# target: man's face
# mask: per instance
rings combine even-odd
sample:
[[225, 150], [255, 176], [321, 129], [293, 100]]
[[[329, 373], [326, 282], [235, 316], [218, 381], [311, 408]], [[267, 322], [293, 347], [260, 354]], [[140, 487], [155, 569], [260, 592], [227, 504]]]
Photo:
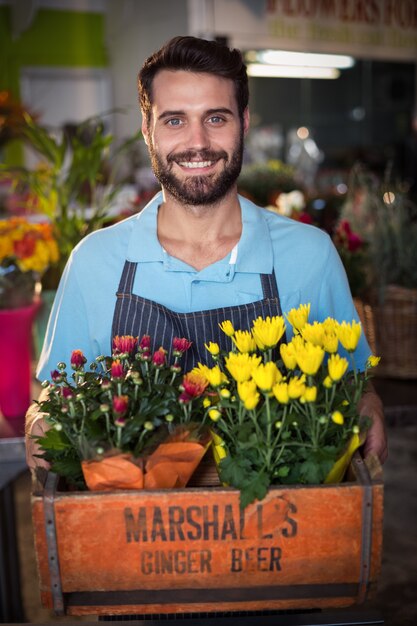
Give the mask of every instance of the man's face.
[[248, 111], [244, 115], [243, 124], [240, 120], [232, 81], [210, 74], [162, 70], [155, 77], [152, 90], [153, 102], [149, 126], [144, 119], [142, 130], [149, 150], [154, 171], [163, 188], [177, 200], [188, 205], [205, 205], [214, 203], [222, 198], [234, 186], [241, 169], [243, 149], [243, 137], [248, 128]]

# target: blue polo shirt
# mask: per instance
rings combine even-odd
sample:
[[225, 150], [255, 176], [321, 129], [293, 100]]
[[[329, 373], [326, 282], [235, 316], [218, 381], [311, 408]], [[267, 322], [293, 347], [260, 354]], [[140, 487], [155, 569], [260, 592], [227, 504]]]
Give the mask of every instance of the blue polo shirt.
[[[239, 195], [243, 225], [241, 237], [237, 245], [225, 258], [199, 271], [167, 253], [157, 239], [157, 210], [163, 199], [159, 192], [141, 212], [110, 227], [94, 232], [82, 240], [73, 251], [63, 274], [54, 303], [37, 372], [39, 380], [50, 379], [50, 373], [61, 360], [68, 363], [72, 350], [81, 348], [90, 363], [98, 355], [111, 353], [111, 330], [117, 291], [125, 260], [138, 263], [133, 292], [140, 296], [157, 302], [174, 311], [183, 313], [246, 304], [263, 298], [260, 275], [275, 272], [283, 313], [302, 304], [311, 303], [310, 321], [322, 321], [330, 315], [340, 321], [358, 319], [343, 266], [330, 238], [325, 232], [312, 226], [303, 224], [258, 207]], [[355, 355], [357, 367], [363, 368], [370, 352], [364, 336]]]

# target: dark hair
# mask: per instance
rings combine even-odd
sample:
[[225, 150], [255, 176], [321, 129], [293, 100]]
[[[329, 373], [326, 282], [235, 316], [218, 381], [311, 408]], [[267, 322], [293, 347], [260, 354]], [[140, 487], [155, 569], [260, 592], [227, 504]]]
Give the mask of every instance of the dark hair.
[[153, 80], [158, 71], [165, 69], [208, 73], [231, 79], [234, 83], [239, 115], [243, 120], [243, 113], [248, 104], [249, 97], [248, 80], [245, 65], [240, 51], [236, 49], [230, 49], [225, 45], [216, 41], [207, 40], [189, 36], [178, 36], [173, 38], [146, 60], [138, 76], [138, 86], [140, 107], [149, 124], [152, 101], [152, 88]]

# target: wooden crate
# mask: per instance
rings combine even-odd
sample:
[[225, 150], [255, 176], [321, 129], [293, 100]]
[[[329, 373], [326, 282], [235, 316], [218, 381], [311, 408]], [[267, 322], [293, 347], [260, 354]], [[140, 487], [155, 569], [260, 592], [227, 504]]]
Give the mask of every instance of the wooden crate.
[[357, 456], [351, 465], [352, 475], [348, 482], [339, 485], [293, 486], [270, 489], [265, 499], [250, 506], [243, 512], [239, 510], [239, 491], [225, 488], [190, 488], [172, 491], [64, 492], [57, 489], [56, 477], [49, 472], [44, 488], [36, 487], [32, 497], [32, 508], [42, 603], [59, 614], [74, 615], [184, 613], [219, 611], [246, 611], [343, 607], [362, 603], [375, 588], [381, 565], [383, 507], [383, 485], [381, 480], [371, 480], [366, 465]]

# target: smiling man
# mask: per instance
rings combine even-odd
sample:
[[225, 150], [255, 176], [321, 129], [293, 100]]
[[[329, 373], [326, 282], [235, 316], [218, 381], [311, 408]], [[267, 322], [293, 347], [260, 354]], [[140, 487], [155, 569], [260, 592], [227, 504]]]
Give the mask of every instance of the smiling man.
[[[176, 37], [146, 60], [139, 74], [138, 85], [143, 120], [142, 127], [154, 170], [162, 189], [141, 213], [86, 237], [74, 250], [63, 275], [54, 305], [37, 374], [41, 380], [49, 377], [59, 361], [67, 361], [73, 348], [82, 349], [89, 362], [101, 354], [109, 354], [114, 335], [151, 335], [154, 348], [171, 346], [173, 337], [186, 337], [194, 343], [185, 356], [184, 371], [208, 359], [205, 343], [216, 342], [224, 349], [228, 349], [228, 340], [218, 325], [228, 319], [239, 329], [249, 329], [257, 317], [280, 315], [301, 304], [311, 303], [311, 319], [321, 321], [330, 316], [341, 321], [357, 318], [344, 269], [330, 238], [325, 232], [262, 209], [237, 194], [237, 180], [241, 169], [244, 137], [249, 126], [247, 73], [240, 53], [216, 42], [190, 37]], [[361, 411], [374, 419], [364, 452], [377, 454], [383, 463], [387, 455], [382, 405], [377, 395], [370, 389], [361, 400]], [[370, 353], [366, 340], [362, 337], [356, 354], [358, 367], [363, 369]], [[37, 433], [42, 426], [42, 417], [36, 416], [34, 425], [28, 418], [28, 432]], [[28, 439], [28, 462], [33, 465], [33, 441]]]

